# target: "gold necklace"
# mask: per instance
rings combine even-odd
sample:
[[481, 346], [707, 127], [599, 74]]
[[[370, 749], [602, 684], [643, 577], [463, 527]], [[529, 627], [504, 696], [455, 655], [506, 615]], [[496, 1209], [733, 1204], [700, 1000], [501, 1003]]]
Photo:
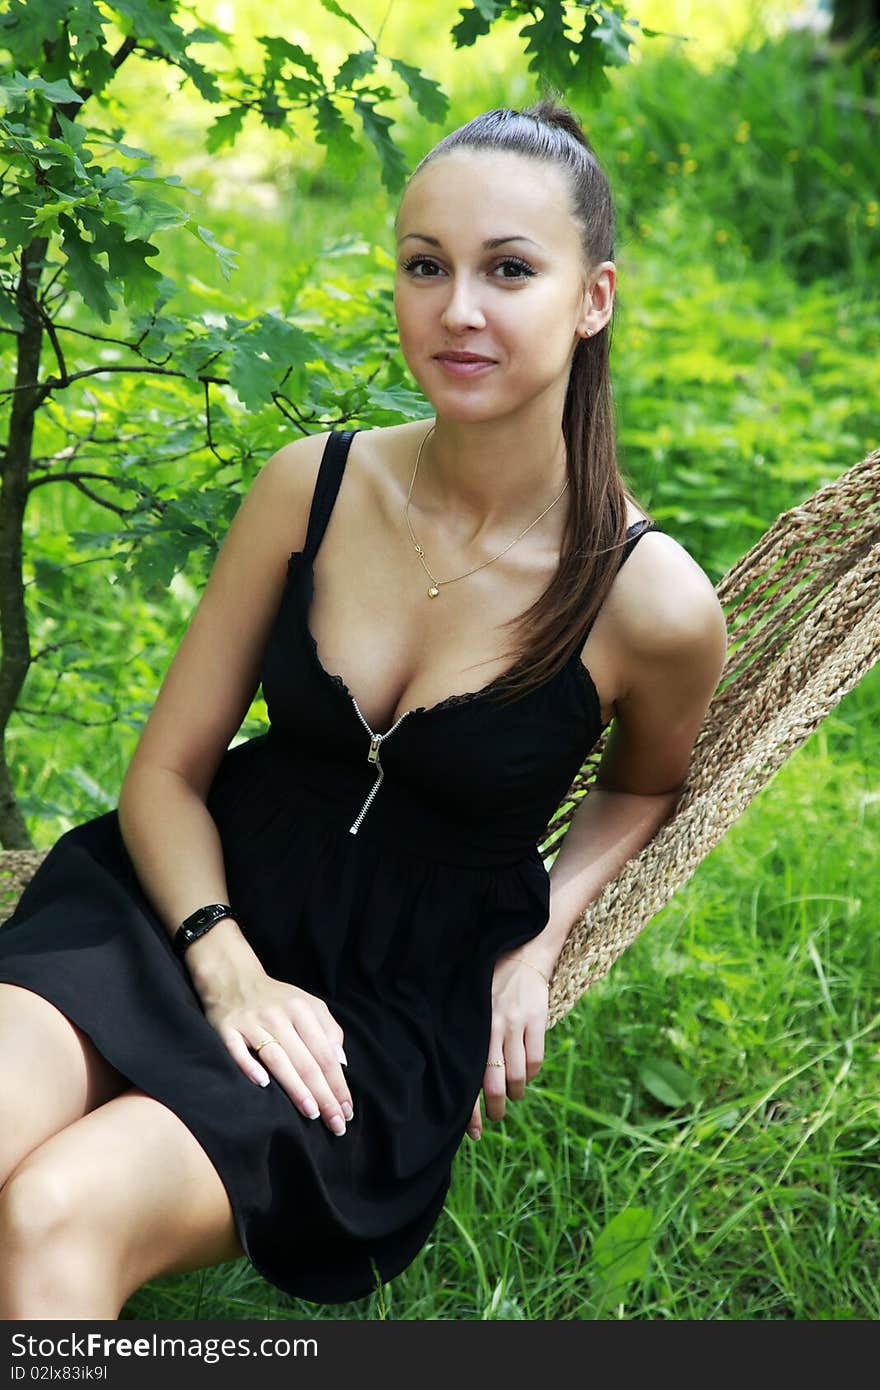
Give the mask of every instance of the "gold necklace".
[[437, 426], [432, 426], [420, 444], [405, 506], [405, 519], [413, 545], [423, 567], [431, 580], [431, 584], [427, 591], [428, 596], [433, 599], [439, 595], [440, 586], [449, 584], [468, 576], [489, 565], [502, 556], [538, 522], [542, 519], [563, 495], [568, 485], [568, 479], [560, 492], [543, 512], [497, 555], [461, 575], [445, 580], [437, 580], [431, 572], [426, 562], [422, 546], [416, 540], [409, 519], [409, 505], [423, 447]]

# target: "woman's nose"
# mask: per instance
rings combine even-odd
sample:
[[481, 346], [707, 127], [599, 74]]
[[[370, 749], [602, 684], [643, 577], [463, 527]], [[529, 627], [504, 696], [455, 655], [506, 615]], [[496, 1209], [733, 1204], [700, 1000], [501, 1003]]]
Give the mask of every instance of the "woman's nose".
[[465, 275], [451, 279], [449, 292], [442, 316], [443, 326], [453, 331], [468, 327], [481, 328], [485, 326], [485, 319], [479, 303], [478, 287]]

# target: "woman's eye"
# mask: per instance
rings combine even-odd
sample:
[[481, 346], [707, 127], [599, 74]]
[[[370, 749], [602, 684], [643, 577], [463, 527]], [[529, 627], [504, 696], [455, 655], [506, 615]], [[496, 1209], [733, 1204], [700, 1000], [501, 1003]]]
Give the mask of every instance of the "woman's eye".
[[[406, 271], [414, 275], [418, 267], [426, 267], [430, 270], [440, 269], [435, 262], [423, 256], [416, 256], [405, 261], [402, 268]], [[420, 275], [416, 275], [415, 278], [427, 278]]]
[[526, 278], [535, 274], [534, 270], [525, 262], [517, 258], [505, 258], [498, 263], [498, 268], [505, 267], [513, 267], [515, 274], [511, 275], [503, 275], [502, 278], [507, 279]]

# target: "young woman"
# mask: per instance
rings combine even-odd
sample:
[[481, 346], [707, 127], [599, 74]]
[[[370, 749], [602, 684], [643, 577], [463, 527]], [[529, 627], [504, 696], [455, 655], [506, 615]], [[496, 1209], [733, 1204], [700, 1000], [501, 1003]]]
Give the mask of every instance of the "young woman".
[[[58, 840], [0, 933], [0, 1312], [4, 1318], [112, 1318], [145, 1280], [246, 1255], [265, 1278], [293, 1295], [328, 1304], [363, 1297], [411, 1263], [438, 1219], [462, 1137], [481, 1134], [481, 1089], [488, 1118], [499, 1121], [542, 1066], [549, 979], [569, 929], [606, 881], [649, 840], [674, 807], [725, 656], [724, 618], [709, 579], [679, 544], [653, 526], [625, 487], [616, 466], [608, 359], [615, 284], [612, 195], [584, 133], [569, 110], [545, 100], [527, 111], [491, 110], [445, 137], [413, 172], [399, 210], [395, 301], [402, 353], [435, 415], [403, 426], [317, 435], [287, 444], [264, 465], [239, 509], [127, 770], [117, 810], [73, 829]], [[536, 842], [603, 728], [613, 720], [596, 785], [580, 808], [548, 876]], [[228, 749], [261, 682], [271, 722], [267, 733]]]

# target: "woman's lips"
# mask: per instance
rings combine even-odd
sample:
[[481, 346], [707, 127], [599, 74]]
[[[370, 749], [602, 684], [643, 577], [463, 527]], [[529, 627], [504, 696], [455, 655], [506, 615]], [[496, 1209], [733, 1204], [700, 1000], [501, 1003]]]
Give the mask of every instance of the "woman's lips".
[[466, 360], [439, 355], [434, 358], [446, 372], [456, 377], [468, 377], [476, 375], [495, 365], [494, 361], [487, 359], [474, 358]]

